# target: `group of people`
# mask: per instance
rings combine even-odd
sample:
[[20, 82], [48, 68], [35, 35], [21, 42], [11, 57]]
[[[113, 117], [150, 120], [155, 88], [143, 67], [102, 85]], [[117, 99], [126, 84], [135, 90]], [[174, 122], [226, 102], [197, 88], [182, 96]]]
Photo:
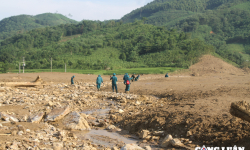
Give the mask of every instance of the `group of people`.
[[[123, 78], [125, 86], [126, 84], [125, 93], [129, 93], [131, 81], [133, 82], [134, 81], [138, 81], [140, 76], [139, 74], [136, 78], [135, 76], [135, 72], [131, 77], [131, 79], [128, 74], [129, 73], [125, 73], [125, 74]], [[115, 73], [113, 73], [113, 76], [110, 76], [110, 80], [112, 80], [112, 89], [114, 93], [114, 88], [116, 91], [117, 94], [118, 92], [117, 83], [116, 83], [118, 80]], [[102, 75], [98, 75], [97, 79], [96, 80], [97, 90], [100, 91], [101, 83], [103, 83], [103, 80], [101, 76]], [[71, 78], [71, 84], [74, 84], [74, 80], [75, 76], [74, 74]], [[165, 77], [169, 77], [168, 74], [168, 72], [165, 76]]]
[[[129, 93], [131, 81], [133, 82], [134, 81], [138, 81], [140, 76], [139, 74], [136, 78], [135, 76], [135, 72], [131, 77], [131, 79], [128, 74], [129, 73], [126, 73], [123, 78], [124, 82], [125, 86], [126, 84], [125, 93]], [[118, 80], [115, 73], [113, 73], [113, 76], [110, 76], [110, 80], [112, 80], [112, 89], [114, 93], [114, 91], [115, 89], [117, 94], [118, 92], [117, 83], [116, 83]], [[97, 78], [96, 82], [98, 91], [100, 90], [100, 86], [102, 82], [103, 84], [103, 78], [102, 80], [101, 76], [100, 74]]]

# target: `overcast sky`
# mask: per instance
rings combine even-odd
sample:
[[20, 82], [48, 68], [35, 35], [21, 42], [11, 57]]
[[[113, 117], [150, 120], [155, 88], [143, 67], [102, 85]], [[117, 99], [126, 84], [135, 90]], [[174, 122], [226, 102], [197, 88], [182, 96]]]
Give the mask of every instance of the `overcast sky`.
[[21, 15], [19, 14], [35, 15], [45, 13], [55, 13], [57, 12], [61, 14], [66, 15], [70, 14], [72, 15], [71, 19], [78, 21], [85, 19], [92, 20], [100, 20], [100, 21], [112, 19], [119, 19], [126, 14], [137, 8], [141, 7], [154, 0], [0, 0], [0, 20], [12, 16]]

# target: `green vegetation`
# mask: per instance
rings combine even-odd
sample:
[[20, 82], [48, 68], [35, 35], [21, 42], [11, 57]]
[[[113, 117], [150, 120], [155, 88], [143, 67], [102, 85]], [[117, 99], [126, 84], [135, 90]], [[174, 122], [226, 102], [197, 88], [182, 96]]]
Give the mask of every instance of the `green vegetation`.
[[50, 26], [55, 26], [57, 25], [69, 23], [69, 24], [73, 23], [77, 23], [77, 21], [72, 20], [60, 14], [44, 13], [45, 14], [35, 15], [37, 16], [24, 15], [14, 16], [7, 18], [4, 19], [0, 21], [0, 41], [10, 37], [14, 35], [24, 33], [28, 31], [36, 28], [40, 28]]
[[22, 57], [25, 57], [27, 69], [46, 69], [50, 68], [50, 58], [53, 58], [53, 68], [63, 68], [65, 63], [72, 69], [87, 69], [103, 70], [107, 68], [114, 69], [148, 67], [173, 67], [186, 68], [198, 61], [198, 59], [201, 55], [215, 51], [212, 47], [207, 45], [202, 41], [198, 39], [189, 39], [190, 35], [183, 32], [179, 33], [175, 30], [168, 30], [164, 28], [146, 24], [141, 21], [137, 21], [133, 23], [123, 24], [120, 22], [111, 21], [106, 23], [93, 21], [83, 21], [78, 24], [71, 24], [61, 25], [54, 27], [48, 27], [39, 29], [35, 29], [26, 33], [14, 36], [1, 42], [0, 51], [0, 61], [18, 66], [18, 62], [22, 61]]
[[[143, 20], [145, 23], [163, 27], [165, 27], [168, 29], [175, 29], [181, 32], [190, 33], [192, 38], [197, 38], [205, 42], [210, 45], [213, 45], [215, 49], [217, 54], [224, 58], [232, 61], [241, 66], [249, 57], [250, 32], [250, 0], [177, 0], [154, 0], [154, 1], [141, 8], [139, 8], [124, 16], [124, 17], [120, 19], [124, 22], [133, 22], [137, 20]], [[236, 45], [238, 44], [240, 45], [235, 47], [245, 47], [241, 51], [231, 48], [232, 44]]]
[[[36, 16], [36, 23], [40, 25], [48, 25], [44, 28], [35, 29], [15, 35], [0, 42], [0, 62], [4, 62], [5, 68], [12, 69], [17, 69], [20, 61], [25, 57], [27, 69], [50, 69], [50, 59], [53, 58], [53, 68], [60, 69], [64, 68], [65, 62], [69, 69], [94, 70], [103, 70], [107, 69], [114, 70], [118, 70], [133, 68], [166, 67], [188, 68], [192, 64], [196, 63], [202, 54], [212, 53], [238, 66], [243, 67], [248, 66], [250, 50], [250, 0], [155, 0], [144, 7], [139, 8], [124, 16], [120, 21], [116, 20], [111, 20], [103, 22], [97, 21], [83, 21], [77, 24], [63, 24], [56, 26], [54, 20], [58, 20], [54, 14], [40, 15]], [[28, 18], [35, 18], [21, 15], [23, 23]], [[2, 27], [8, 33], [12, 31]], [[14, 26], [18, 24], [12, 22]], [[28, 23], [30, 26], [35, 24]]]
[[[176, 70], [180, 70], [183, 68], [179, 68], [163, 67], [157, 67], [153, 68], [140, 68], [126, 69], [108, 70], [90, 70], [72, 69], [67, 69], [67, 72], [83, 74], [94, 74], [99, 75], [97, 74], [106, 75], [111, 75], [114, 73], [116, 73], [118, 75], [122, 75], [126, 73], [131, 74], [135, 73], [138, 74], [164, 74], [168, 72], [173, 72]], [[47, 72], [51, 72], [51, 71], [50, 69], [25, 69], [25, 73], [30, 73]], [[52, 72], [65, 72], [65, 70], [63, 69], [53, 69]], [[20, 71], [18, 70], [13, 70], [12, 73], [17, 73]], [[22, 74], [22, 69], [21, 72]]]

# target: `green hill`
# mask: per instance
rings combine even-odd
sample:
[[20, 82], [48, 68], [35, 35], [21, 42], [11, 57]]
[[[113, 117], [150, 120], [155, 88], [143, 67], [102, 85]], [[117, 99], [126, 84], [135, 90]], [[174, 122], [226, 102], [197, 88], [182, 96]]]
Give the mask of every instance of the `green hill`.
[[121, 22], [110, 21], [105, 23], [104, 22], [90, 21], [83, 21], [78, 24], [68, 24], [31, 30], [31, 31], [22, 34], [16, 35], [1, 42], [0, 49], [0, 62], [3, 62], [11, 64], [17, 67], [18, 62], [22, 61], [22, 57], [25, 57], [27, 69], [45, 69], [50, 67], [50, 59], [53, 58], [53, 68], [64, 68], [64, 63], [67, 63], [67, 66], [71, 68], [86, 69], [104, 69], [108, 68], [115, 69], [145, 67], [175, 67], [186, 68], [197, 61], [201, 55], [215, 51], [212, 47], [207, 45], [202, 41], [198, 39], [190, 39], [189, 35], [183, 32], [179, 33], [174, 30], [170, 30], [152, 25], [145, 24], [141, 21], [137, 21], [133, 23], [122, 24]]
[[[169, 29], [175, 28], [179, 31], [182, 31], [186, 33], [191, 33], [191, 38], [198, 38], [206, 43], [215, 46], [216, 52], [224, 58], [232, 60], [238, 64], [243, 62], [237, 62], [235, 58], [248, 58], [247, 55], [249, 55], [250, 49], [249, 50], [250, 44], [250, 0], [154, 0], [153, 2], [149, 3], [143, 7], [135, 10], [121, 18], [122, 21], [126, 23], [128, 22], [132, 22], [136, 20], [144, 20], [145, 23], [168, 28]], [[240, 53], [236, 48], [235, 50], [231, 48], [232, 44], [238, 44], [243, 45], [237, 47], [243, 47]]]
[[60, 14], [44, 13], [45, 14], [35, 15], [37, 16], [24, 15], [14, 16], [7, 18], [4, 19], [0, 21], [0, 39], [1, 41], [12, 36], [16, 34], [24, 33], [25, 32], [36, 28], [40, 28], [50, 26], [54, 26], [62, 24], [71, 23], [77, 23], [77, 21], [75, 21], [64, 16]]

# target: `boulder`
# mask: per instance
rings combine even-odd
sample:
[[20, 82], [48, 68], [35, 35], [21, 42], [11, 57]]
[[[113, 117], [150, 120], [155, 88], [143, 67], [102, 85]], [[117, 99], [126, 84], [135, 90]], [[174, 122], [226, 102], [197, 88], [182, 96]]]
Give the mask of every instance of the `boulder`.
[[183, 146], [183, 142], [182, 144], [181, 141], [179, 139], [175, 138], [171, 140], [170, 141], [171, 145], [175, 147], [179, 147]]
[[87, 121], [77, 112], [72, 112], [66, 116], [65, 117], [63, 120], [63, 122], [64, 126], [68, 129], [81, 130], [91, 130], [91, 129]]
[[6, 121], [9, 121], [18, 122], [20, 121], [16, 118], [12, 116], [11, 116], [4, 112], [0, 112], [0, 119], [2, 119]]
[[171, 145], [170, 141], [173, 139], [171, 135], [169, 133], [163, 140], [161, 144], [161, 147], [167, 147]]
[[133, 144], [127, 144], [120, 149], [121, 150], [145, 150], [143, 148], [138, 146], [139, 145]]
[[29, 117], [28, 122], [37, 123], [39, 123], [42, 119], [44, 115], [44, 112], [39, 112], [39, 113]]
[[110, 125], [105, 129], [110, 130], [115, 129], [117, 128], [113, 125]]
[[139, 136], [140, 138], [145, 139], [148, 135], [150, 132], [147, 130], [142, 130]]
[[70, 111], [70, 110], [69, 106], [67, 106], [63, 108], [58, 108], [54, 109], [46, 116], [45, 121], [54, 121], [62, 119], [63, 117], [67, 115]]

